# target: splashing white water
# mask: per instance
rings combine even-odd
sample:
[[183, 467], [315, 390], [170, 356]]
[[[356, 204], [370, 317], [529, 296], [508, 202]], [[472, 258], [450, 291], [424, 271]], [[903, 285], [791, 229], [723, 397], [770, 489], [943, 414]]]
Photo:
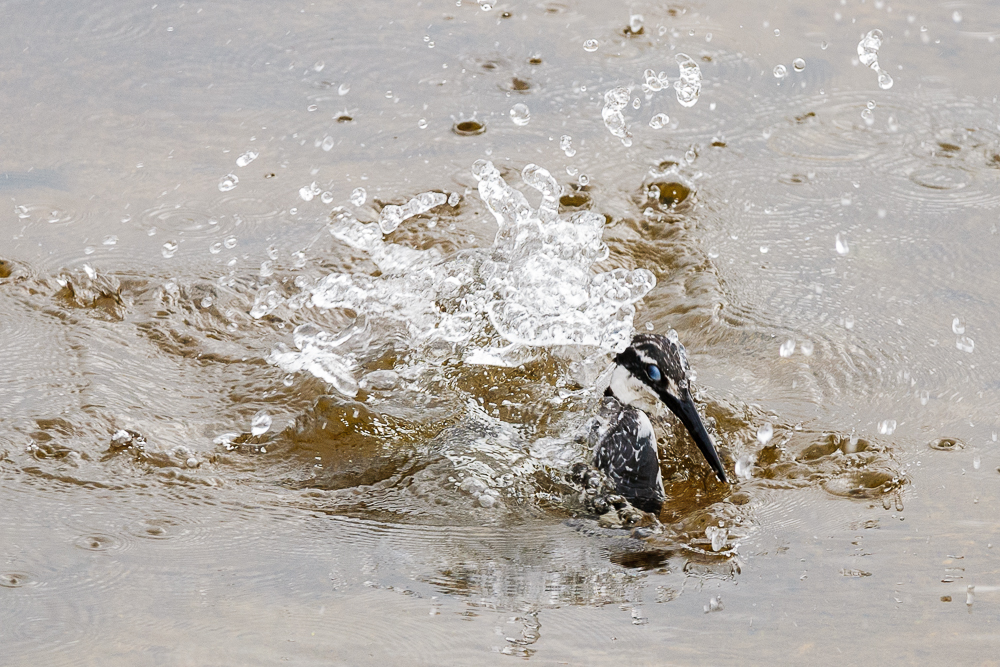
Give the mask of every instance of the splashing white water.
[[[655, 275], [644, 269], [593, 273], [592, 265], [607, 258], [609, 248], [601, 241], [605, 218], [587, 210], [560, 217], [557, 208], [562, 189], [547, 170], [529, 163], [521, 173], [525, 183], [541, 194], [541, 203], [534, 209], [522, 193], [509, 186], [491, 162], [479, 160], [473, 167], [480, 197], [499, 225], [491, 248], [465, 250], [445, 260], [437, 249], [419, 250], [384, 241], [384, 235], [399, 225], [384, 225], [385, 211], [377, 224], [359, 222], [348, 209], [337, 210], [329, 231], [337, 239], [367, 254], [381, 275], [333, 273], [289, 299], [283, 299], [271, 288], [263, 288], [254, 314], [283, 306], [295, 310], [307, 306], [321, 310], [344, 309], [357, 313], [354, 323], [335, 335], [313, 324], [300, 325], [293, 334], [295, 350], [281, 342], [266, 359], [288, 372], [308, 372], [332, 384], [339, 392], [352, 397], [359, 391], [354, 375], [357, 351], [389, 331], [405, 338], [412, 349], [447, 344], [468, 363], [514, 366], [530, 361], [539, 347], [567, 345], [593, 346], [610, 352], [625, 349], [632, 333], [635, 304], [655, 286]], [[446, 197], [438, 193], [425, 193], [412, 200], [398, 222], [417, 214], [411, 212]]]

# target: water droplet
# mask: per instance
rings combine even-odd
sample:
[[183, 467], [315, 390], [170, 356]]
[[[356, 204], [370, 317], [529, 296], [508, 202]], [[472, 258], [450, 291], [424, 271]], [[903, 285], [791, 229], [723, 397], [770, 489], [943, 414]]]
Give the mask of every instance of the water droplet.
[[629, 24], [629, 28], [632, 34], [639, 34], [642, 32], [643, 28], [644, 17], [639, 14], [634, 14], [630, 16]]
[[624, 115], [620, 112], [627, 106], [630, 99], [629, 89], [625, 87], [620, 87], [605, 92], [605, 104], [602, 110], [602, 117], [606, 127], [614, 136], [619, 137], [626, 146], [632, 142], [625, 142], [631, 136], [625, 121]]
[[713, 551], [717, 552], [721, 550], [725, 547], [728, 536], [728, 530], [724, 527], [710, 526], [709, 525], [705, 530], [706, 537], [710, 540], [712, 549]]
[[980, 469], [981, 465], [981, 459], [980, 455], [976, 454], [973, 459], [973, 468], [976, 470]]
[[894, 431], [896, 429], [897, 423], [895, 420], [884, 420], [879, 423], [878, 428], [879, 433], [883, 435], [891, 435]]
[[952, 324], [952, 328], [953, 332], [957, 335], [964, 334], [966, 329], [965, 321], [958, 317], [954, 317]]
[[358, 207], [364, 205], [367, 199], [367, 195], [366, 190], [362, 187], [358, 187], [353, 190], [350, 196], [351, 203]]
[[893, 80], [889, 73], [884, 70], [880, 69], [878, 75], [878, 84], [881, 89], [886, 90], [890, 89], [893, 85]]
[[661, 113], [655, 115], [651, 118], [649, 122], [649, 126], [653, 129], [661, 129], [669, 123], [669, 117], [665, 114]]
[[844, 325], [846, 329], [851, 330], [854, 328], [855, 322], [853, 315], [846, 315], [844, 319]]
[[350, 85], [346, 82], [341, 84], [338, 88], [338, 95], [343, 96], [347, 94], [350, 90]]
[[873, 100], [869, 100], [866, 104], [867, 109], [871, 110], [875, 109], [877, 105], [875, 101]]
[[449, 196], [447, 202], [450, 206], [454, 207], [458, 205], [461, 200], [461, 196], [456, 192], [452, 192]]
[[311, 185], [300, 187], [299, 194], [304, 201], [311, 201], [315, 196], [319, 195], [322, 191], [317, 185], [315, 181], [310, 184]]
[[957, 349], [971, 354], [974, 350], [974, 342], [972, 338], [968, 336], [959, 336], [956, 341], [956, 347]]
[[778, 64], [773, 70], [773, 74], [775, 78], [782, 79], [787, 76], [787, 71], [784, 65]]
[[590, 179], [588, 175], [581, 173], [578, 177], [578, 183], [580, 187], [585, 187], [589, 185]]
[[272, 424], [272, 417], [264, 410], [259, 410], [253, 417], [251, 423], [251, 434], [254, 436], [258, 436], [262, 435], [268, 431]]
[[312, 112], [314, 112], [318, 110], [318, 105], [314, 104], [307, 106], [307, 111]]
[[260, 276], [265, 278], [270, 276], [274, 274], [273, 265], [273, 261], [269, 260], [266, 260], [261, 263], [259, 274]]
[[239, 181], [238, 177], [233, 174], [228, 174], [219, 181], [218, 188], [221, 192], [225, 192], [233, 190], [237, 185]]
[[762, 446], [766, 446], [773, 436], [773, 426], [770, 422], [766, 422], [758, 428], [756, 435], [758, 443]]
[[822, 41], [820, 47], [821, 45], [821, 50], [827, 50], [828, 46], [829, 48], [829, 43], [826, 41]]
[[530, 119], [530, 112], [526, 104], [521, 103], [517, 103], [508, 111], [512, 121], [519, 126], [523, 126], [529, 123]]
[[738, 458], [735, 465], [735, 470], [737, 478], [748, 480], [752, 478], [752, 470], [754, 462], [754, 457], [748, 453]]
[[333, 137], [328, 135], [322, 140], [321, 147], [323, 151], [328, 152], [334, 147], [335, 141]]
[[835, 236], [835, 244], [836, 252], [840, 255], [845, 255], [849, 253], [849, 247], [847, 243], [845, 238], [839, 233]]
[[480, 7], [483, 11], [489, 11], [493, 8], [494, 4], [493, 0], [478, 0]]
[[201, 307], [205, 309], [209, 308], [213, 305], [214, 301], [213, 297], [209, 295], [202, 298], [200, 302]]
[[576, 149], [572, 145], [572, 137], [569, 135], [563, 135], [560, 137], [559, 146], [564, 153], [567, 157], [572, 157], [577, 153]]
[[325, 204], [329, 204], [333, 202], [334, 197], [332, 193], [328, 191], [324, 191], [321, 195], [321, 201]]
[[179, 248], [177, 241], [168, 241], [163, 244], [162, 248], [161, 253], [164, 258], [172, 258]]
[[919, 395], [919, 399], [922, 406], [926, 406], [929, 400], [930, 394], [929, 390], [922, 390]]
[[313, 70], [316, 72], [321, 72], [325, 67], [325, 62], [321, 60], [316, 62], [313, 66]]
[[425, 129], [428, 127], [428, 123], [426, 119], [422, 118], [418, 120], [417, 125], [419, 129]]
[[102, 241], [102, 245], [109, 246], [115, 246], [118, 242], [118, 237], [115, 235], [107, 235]]
[[792, 64], [795, 71], [800, 72], [805, 69], [805, 63], [804, 59], [800, 58], [794, 59]]
[[248, 150], [242, 154], [237, 158], [236, 163], [238, 167], [244, 167], [251, 163], [259, 156], [259, 152], [251, 150]]
[[799, 348], [803, 355], [808, 356], [812, 356], [814, 349], [814, 342], [806, 340], [799, 344]]
[[883, 34], [881, 30], [875, 29], [866, 34], [858, 44], [857, 51], [860, 63], [865, 66], [874, 69], [878, 69], [878, 52], [882, 44], [883, 38]]
[[779, 355], [784, 358], [790, 357], [793, 353], [795, 349], [796, 344], [793, 339], [788, 339], [782, 343], [779, 349]]
[[211, 245], [209, 249], [211, 254], [217, 254], [222, 251], [223, 244], [220, 242], [216, 242]]
[[587, 39], [583, 44], [584, 50], [588, 52], [592, 52], [596, 51], [599, 47], [599, 42], [595, 39]]
[[759, 248], [759, 252], [762, 254], [767, 254], [769, 251], [769, 246], [765, 245], [761, 245]]
[[697, 101], [700, 94], [702, 75], [698, 64], [689, 56], [683, 53], [679, 53], [674, 57], [678, 64], [680, 76], [679, 80], [674, 82], [674, 86], [678, 102], [685, 107], [692, 107]]
[[232, 236], [224, 239], [224, 244], [225, 248], [229, 249], [233, 249], [237, 245], [237, 241], [236, 237]]
[[865, 123], [870, 126], [874, 123], [874, 115], [871, 109], [867, 108], [861, 111], [861, 116]]
[[957, 10], [953, 12], [952, 17], [953, 22], [958, 23], [962, 22], [962, 14], [958, 11]]

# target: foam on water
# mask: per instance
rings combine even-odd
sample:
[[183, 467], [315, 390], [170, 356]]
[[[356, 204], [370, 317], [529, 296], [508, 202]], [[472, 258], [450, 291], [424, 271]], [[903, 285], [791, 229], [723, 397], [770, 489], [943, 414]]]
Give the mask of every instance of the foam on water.
[[281, 307], [297, 310], [305, 306], [322, 310], [343, 309], [357, 313], [354, 323], [335, 335], [314, 324], [303, 324], [294, 331], [294, 349], [281, 342], [266, 359], [288, 372], [308, 372], [332, 384], [341, 393], [353, 397], [359, 389], [354, 376], [356, 348], [364, 348], [375, 330], [397, 332], [413, 348], [449, 344], [469, 363], [514, 367], [531, 359], [539, 347], [570, 345], [590, 346], [607, 351], [621, 351], [631, 338], [636, 303], [655, 286], [655, 276], [646, 269], [593, 272], [593, 264], [608, 258], [608, 249], [602, 240], [605, 218], [588, 210], [562, 216], [557, 212], [562, 189], [547, 170], [529, 163], [522, 172], [524, 182], [542, 195], [538, 208], [532, 207], [522, 193], [508, 185], [491, 162], [480, 160], [473, 167], [480, 197], [499, 225], [492, 247], [464, 251], [445, 259], [437, 249], [418, 250], [383, 240], [403, 220], [448, 201], [442, 193], [426, 192], [388, 214], [384, 208], [377, 224], [360, 222], [349, 210], [337, 209], [329, 229], [335, 238], [365, 253], [379, 270], [380, 275], [333, 273], [288, 299], [279, 295], [276, 286], [262, 286], [250, 314], [258, 318]]

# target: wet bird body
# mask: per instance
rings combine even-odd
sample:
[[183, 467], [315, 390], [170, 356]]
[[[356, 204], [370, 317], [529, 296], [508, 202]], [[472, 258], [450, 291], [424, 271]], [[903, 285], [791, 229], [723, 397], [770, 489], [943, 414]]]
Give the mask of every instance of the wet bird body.
[[690, 392], [689, 368], [685, 351], [672, 329], [667, 335], [641, 334], [634, 337], [629, 347], [616, 356], [607, 376], [601, 415], [604, 425], [594, 451], [594, 465], [608, 475], [615, 485], [617, 492], [637, 508], [647, 512], [658, 513], [665, 499], [654, 430], [646, 412], [655, 410], [658, 403], [663, 404], [680, 419], [720, 480], [726, 481], [725, 471], [711, 439], [700, 418]]

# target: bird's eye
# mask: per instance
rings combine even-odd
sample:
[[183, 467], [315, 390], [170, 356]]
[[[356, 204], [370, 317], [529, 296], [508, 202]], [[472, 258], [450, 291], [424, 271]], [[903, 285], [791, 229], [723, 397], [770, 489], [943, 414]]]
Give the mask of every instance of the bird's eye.
[[651, 381], [657, 382], [661, 380], [661, 373], [659, 368], [655, 365], [649, 365], [646, 370], [648, 376]]

